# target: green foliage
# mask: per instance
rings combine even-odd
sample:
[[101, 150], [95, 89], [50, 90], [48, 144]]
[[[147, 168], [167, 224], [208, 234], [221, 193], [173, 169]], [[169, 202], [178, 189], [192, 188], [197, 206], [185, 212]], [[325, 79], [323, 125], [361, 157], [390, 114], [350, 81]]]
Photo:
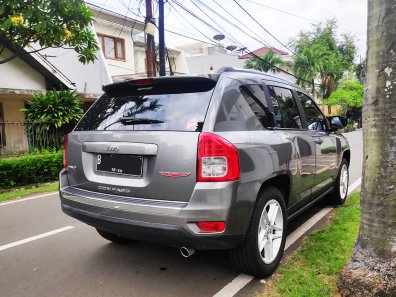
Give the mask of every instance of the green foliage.
[[361, 83], [357, 81], [350, 80], [344, 82], [337, 90], [333, 92], [327, 102], [328, 105], [340, 105], [344, 108], [350, 108], [348, 107], [357, 108], [362, 108], [363, 104], [364, 87]]
[[58, 149], [62, 147], [64, 135], [70, 132], [82, 115], [83, 111], [81, 107], [82, 101], [76, 96], [76, 91], [66, 90], [61, 91], [49, 91], [44, 94], [34, 94], [32, 100], [27, 102], [26, 108], [21, 110], [25, 113], [25, 118], [29, 124], [27, 124], [25, 129], [31, 145], [40, 149], [47, 148], [54, 148]]
[[344, 115], [348, 118], [350, 123], [355, 122], [360, 122], [362, 115], [363, 98], [364, 94], [364, 88], [363, 84], [357, 81], [351, 80], [343, 82], [341, 86], [335, 91], [331, 95], [327, 102], [328, 105], [337, 105], [341, 106], [340, 115]]
[[[93, 17], [88, 7], [85, 5], [83, 0], [9, 0], [0, 2], [0, 40], [3, 39], [20, 48], [23, 48], [32, 43], [38, 43], [42, 48], [51, 47], [61, 47], [65, 46], [72, 47], [78, 54], [80, 62], [84, 63], [93, 62], [96, 58], [96, 52], [99, 48], [95, 38], [89, 27], [93, 22]], [[0, 64], [8, 61], [8, 59], [4, 59]]]
[[314, 80], [322, 70], [323, 72], [326, 56], [326, 52], [321, 45], [317, 44], [311, 44], [313, 45], [308, 45], [302, 49], [302, 50], [295, 58], [294, 63], [292, 68], [295, 75], [299, 77], [297, 84], [305, 87], [307, 84], [307, 82], [311, 82], [312, 94], [315, 99], [315, 95]]
[[13, 158], [0, 158], [0, 189], [4, 189], [19, 186], [35, 183], [39, 183], [57, 180], [59, 172], [63, 166], [63, 151], [41, 151], [43, 152], [25, 155]]
[[[291, 41], [291, 45], [296, 53], [296, 62], [293, 68], [297, 76], [307, 71], [314, 66], [312, 60], [304, 62], [305, 58], [301, 58], [298, 62], [299, 56], [304, 57], [309, 52], [318, 50], [321, 54], [317, 54], [314, 61], [318, 66], [310, 70], [310, 76], [319, 77], [323, 86], [324, 99], [328, 98], [335, 87], [346, 71], [351, 70], [356, 52], [356, 47], [354, 39], [350, 35], [344, 34], [341, 36], [341, 40], [337, 40], [336, 35], [336, 20], [329, 20], [324, 24], [315, 25], [312, 31], [306, 32], [301, 32], [297, 38]], [[304, 87], [307, 83], [300, 80], [298, 83]], [[312, 79], [307, 80], [312, 81]]]
[[53, 192], [58, 190], [59, 186], [59, 182], [54, 182], [52, 183], [48, 183], [31, 186], [18, 188], [17, 189], [13, 189], [0, 194], [0, 202], [15, 199], [19, 199], [23, 197], [31, 194], [34, 193]]
[[350, 258], [352, 253], [353, 247], [358, 234], [359, 225], [360, 209], [359, 204], [360, 194], [356, 193], [349, 197], [345, 205], [338, 208], [332, 219], [331, 225], [325, 227], [307, 238], [300, 249], [280, 268], [273, 278], [274, 284], [270, 291], [270, 296], [334, 296], [336, 291], [336, 283], [339, 273], [342, 268]]
[[254, 57], [252, 57], [248, 59], [244, 68], [249, 69], [253, 69], [264, 72], [272, 71], [276, 73], [281, 71], [276, 67], [281, 67], [285, 65], [285, 62], [278, 56], [272, 51], [271, 50], [265, 54], [261, 57], [261, 59]]

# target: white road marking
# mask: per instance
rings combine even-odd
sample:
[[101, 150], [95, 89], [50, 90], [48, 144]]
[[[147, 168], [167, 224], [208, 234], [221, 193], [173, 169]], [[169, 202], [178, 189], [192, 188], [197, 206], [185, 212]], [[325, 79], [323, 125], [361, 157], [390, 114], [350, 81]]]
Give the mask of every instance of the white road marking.
[[65, 231], [75, 228], [72, 226], [67, 226], [62, 228], [61, 228], [51, 231], [44, 233], [31, 237], [21, 240], [8, 244], [0, 246], [0, 251], [4, 250], [17, 246], [27, 243], [46, 237]]
[[244, 274], [240, 274], [218, 292], [212, 297], [230, 297], [235, 295], [236, 294], [253, 279], [253, 276], [248, 275]]
[[[302, 236], [311, 228], [321, 219], [329, 213], [333, 208], [329, 207], [326, 207], [312, 217], [288, 236], [286, 242], [285, 247], [285, 251]], [[240, 274], [236, 277], [229, 283], [218, 292], [212, 297], [231, 297], [235, 295], [253, 279], [253, 277], [248, 275]], [[357, 180], [349, 187], [348, 194], [352, 192], [358, 188], [361, 184], [361, 177]]]
[[362, 179], [361, 177], [357, 179], [353, 184], [349, 186], [348, 191], [348, 195], [358, 188], [359, 187], [361, 186]]
[[302, 225], [299, 227], [287, 237], [285, 247], [285, 251], [302, 236], [319, 221], [331, 211], [334, 209], [331, 207], [326, 207], [317, 213]]
[[3, 206], [16, 203], [23, 202], [40, 198], [52, 195], [58, 194], [58, 192], [52, 192], [50, 193], [49, 193], [37, 196], [27, 198], [23, 198], [15, 200], [14, 200], [7, 202], [0, 203], [0, 207]]

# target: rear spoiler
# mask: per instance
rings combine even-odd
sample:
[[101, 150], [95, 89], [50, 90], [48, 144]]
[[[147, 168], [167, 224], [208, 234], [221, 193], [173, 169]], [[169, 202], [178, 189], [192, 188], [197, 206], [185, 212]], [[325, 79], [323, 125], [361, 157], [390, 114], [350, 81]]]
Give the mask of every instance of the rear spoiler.
[[205, 92], [213, 89], [217, 82], [219, 75], [210, 75], [206, 76], [183, 76], [161, 77], [138, 79], [134, 79], [102, 86], [103, 91], [110, 95], [123, 95], [133, 93], [141, 95], [150, 94], [154, 95], [159, 94], [177, 94], [184, 93]]

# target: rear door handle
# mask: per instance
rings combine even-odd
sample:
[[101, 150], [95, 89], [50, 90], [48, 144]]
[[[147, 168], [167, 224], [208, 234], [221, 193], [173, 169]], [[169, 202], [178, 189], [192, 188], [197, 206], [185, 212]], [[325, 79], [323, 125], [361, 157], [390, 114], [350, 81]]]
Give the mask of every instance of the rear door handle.
[[323, 142], [324, 141], [320, 138], [316, 139], [315, 138], [315, 143], [318, 144], [322, 144]]

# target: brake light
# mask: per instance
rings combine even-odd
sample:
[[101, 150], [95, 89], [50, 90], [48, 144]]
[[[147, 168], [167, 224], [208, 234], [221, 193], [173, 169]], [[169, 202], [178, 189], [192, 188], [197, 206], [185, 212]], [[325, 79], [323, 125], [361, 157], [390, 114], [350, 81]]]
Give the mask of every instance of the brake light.
[[64, 144], [63, 159], [63, 165], [65, 169], [67, 166], [67, 154], [68, 138], [68, 134], [66, 134], [64, 140]]
[[206, 232], [223, 232], [225, 229], [225, 222], [220, 221], [218, 222], [196, 222], [196, 224], [201, 231]]
[[131, 80], [128, 82], [134, 85], [148, 85], [153, 83], [154, 81], [154, 79], [152, 78], [147, 78], [143, 79], [139, 79]]
[[227, 140], [217, 135], [209, 133], [201, 133], [199, 137], [198, 151], [197, 182], [207, 182], [232, 181], [239, 180], [240, 176], [240, 170], [238, 152], [237, 148]]

